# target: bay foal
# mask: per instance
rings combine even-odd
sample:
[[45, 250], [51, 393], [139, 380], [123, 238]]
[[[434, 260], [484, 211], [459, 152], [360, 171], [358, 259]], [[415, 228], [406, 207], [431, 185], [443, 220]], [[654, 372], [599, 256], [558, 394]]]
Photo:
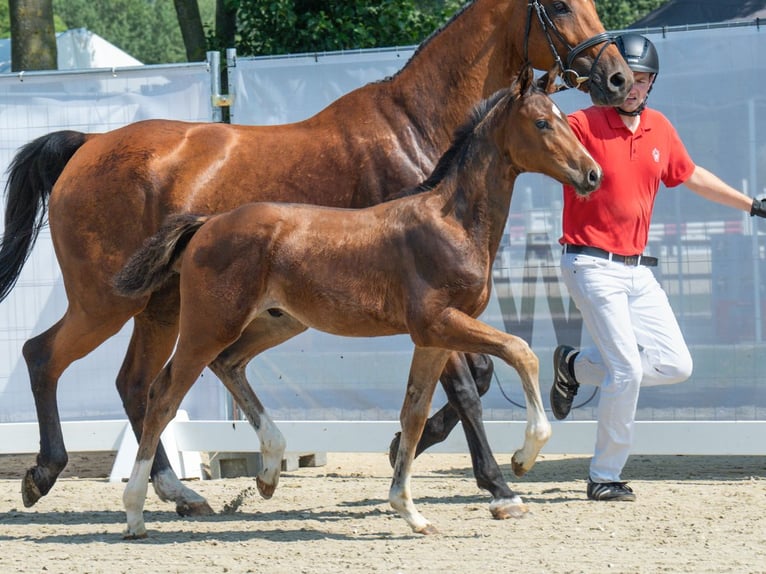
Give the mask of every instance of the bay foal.
[[[404, 197], [359, 210], [276, 203], [252, 203], [223, 214], [211, 216], [176, 215], [132, 257], [114, 280], [117, 291], [123, 296], [142, 297], [162, 287], [171, 276], [180, 271], [180, 329], [176, 352], [151, 385], [136, 463], [124, 493], [128, 539], [147, 536], [142, 513], [154, 455], [161, 433], [206, 365], [240, 372], [239, 384], [246, 384], [244, 368], [255, 355], [312, 327], [338, 336], [367, 337], [409, 333], [415, 347], [400, 418], [402, 430], [388, 501], [416, 532], [427, 534], [436, 530], [415, 508], [410, 491], [411, 465], [428, 413], [435, 385], [451, 351], [487, 353], [502, 359], [519, 372], [526, 398], [528, 418], [523, 446], [513, 455], [512, 468], [519, 477], [530, 469], [551, 432], [538, 387], [538, 359], [523, 340], [476, 320], [489, 301], [492, 266], [508, 214], [515, 176], [526, 171], [542, 172], [587, 194], [600, 185], [601, 169], [574, 137], [566, 119], [547, 94], [534, 85], [532, 70], [527, 67], [509, 89], [499, 92], [476, 108], [471, 119], [457, 131], [452, 144], [427, 180]], [[264, 465], [257, 478], [258, 489], [270, 496], [278, 481], [284, 439], [263, 410], [254, 422], [261, 440]], [[521, 515], [527, 510], [519, 495], [491, 503], [511, 515]]]

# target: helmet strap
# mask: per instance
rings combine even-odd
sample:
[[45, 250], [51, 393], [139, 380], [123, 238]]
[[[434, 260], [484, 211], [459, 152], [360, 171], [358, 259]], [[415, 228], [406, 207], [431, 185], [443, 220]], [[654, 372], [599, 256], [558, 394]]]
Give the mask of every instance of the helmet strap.
[[623, 109], [618, 106], [615, 106], [616, 111], [621, 115], [633, 117], [641, 115], [641, 114], [646, 107], [649, 95], [654, 86], [654, 82], [656, 78], [656, 74], [654, 74], [652, 78], [652, 82], [647, 92], [647, 94], [643, 102], [639, 105], [637, 109], [631, 112]]
[[615, 107], [616, 111], [621, 115], [634, 117], [641, 115], [646, 106], [648, 98], [648, 94], [647, 96], [637, 109], [633, 111], [627, 111], [618, 106]]

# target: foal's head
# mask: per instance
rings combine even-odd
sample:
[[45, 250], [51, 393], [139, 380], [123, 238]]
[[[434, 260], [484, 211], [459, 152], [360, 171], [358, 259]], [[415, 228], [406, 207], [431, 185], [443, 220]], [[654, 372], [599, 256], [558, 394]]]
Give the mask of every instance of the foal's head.
[[535, 172], [547, 175], [565, 184], [570, 184], [580, 195], [586, 195], [598, 188], [602, 178], [602, 171], [600, 167], [578, 140], [571, 129], [565, 115], [547, 94], [553, 90], [553, 74], [547, 74], [535, 83], [532, 68], [525, 67], [511, 86], [511, 93], [505, 105], [512, 108], [506, 111], [505, 125], [497, 131], [497, 143], [508, 157], [513, 169], [517, 172]]

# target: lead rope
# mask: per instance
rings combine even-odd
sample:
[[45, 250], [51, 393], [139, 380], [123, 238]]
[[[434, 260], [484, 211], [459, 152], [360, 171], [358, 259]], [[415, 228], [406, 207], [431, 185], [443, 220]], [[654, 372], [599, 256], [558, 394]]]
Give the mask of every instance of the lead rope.
[[[492, 373], [495, 380], [496, 380], [498, 389], [505, 400], [509, 403], [523, 410], [527, 409], [525, 405], [517, 402], [511, 398], [509, 394], [506, 393], [502, 386], [501, 381], [498, 376], [496, 371]], [[590, 397], [589, 397], [579, 404], [572, 406], [572, 410], [583, 407], [590, 403], [595, 397], [600, 387], [596, 386], [593, 391]]]

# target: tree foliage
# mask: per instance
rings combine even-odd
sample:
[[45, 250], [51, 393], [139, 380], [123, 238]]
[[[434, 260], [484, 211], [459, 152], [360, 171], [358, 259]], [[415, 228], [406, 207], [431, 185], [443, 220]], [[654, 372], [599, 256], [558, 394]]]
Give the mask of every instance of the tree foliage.
[[313, 52], [418, 44], [463, 4], [460, 0], [449, 0], [442, 2], [418, 2], [414, 0], [390, 0], [386, 2], [351, 0], [324, 1], [312, 0], [274, 0], [267, 2], [241, 0], [238, 9], [238, 24], [237, 53], [244, 55]]
[[8, 4], [10, 20], [12, 71], [47, 70], [57, 70], [57, 47], [54, 29], [54, 21], [52, 0], [9, 0]]
[[606, 30], [616, 30], [625, 29], [634, 22], [638, 20], [668, 1], [666, 0], [599, 0], [596, 4], [598, 13]]
[[186, 54], [175, 8], [172, 0], [54, 0], [54, 11], [59, 15], [69, 28], [86, 28], [104, 38], [144, 63], [149, 64], [168, 63], [186, 61]]

